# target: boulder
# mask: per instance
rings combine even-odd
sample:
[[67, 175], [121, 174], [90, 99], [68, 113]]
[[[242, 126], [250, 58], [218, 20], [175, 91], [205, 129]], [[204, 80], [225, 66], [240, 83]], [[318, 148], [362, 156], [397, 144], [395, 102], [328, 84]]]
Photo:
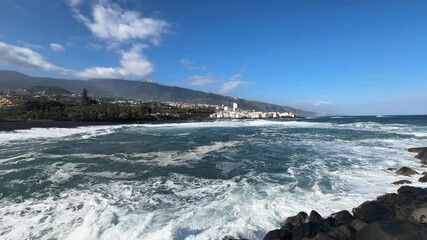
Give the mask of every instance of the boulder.
[[419, 223], [423, 223], [423, 224], [427, 223], [427, 208], [417, 208], [419, 209], [415, 209], [412, 213], [412, 217], [415, 222]]
[[348, 211], [346, 210], [345, 210], [331, 214], [331, 217], [335, 219], [339, 225], [342, 224], [346, 224], [351, 222], [354, 218], [352, 214]]
[[263, 239], [264, 240], [289, 240], [287, 239], [291, 240], [293, 238], [284, 238], [284, 236], [282, 236], [282, 234], [280, 230], [276, 229], [276, 230], [269, 231]]
[[322, 223], [324, 222], [324, 220], [320, 214], [314, 210], [313, 209], [310, 213], [309, 217], [309, 221], [311, 222], [315, 222]]
[[312, 238], [316, 236], [319, 232], [324, 232], [328, 230], [328, 227], [323, 224], [314, 222], [307, 222], [295, 227], [292, 232], [292, 239], [295, 240], [301, 240], [305, 238]]
[[368, 224], [359, 219], [355, 219], [351, 222], [350, 226], [357, 231], [359, 231], [368, 225]]
[[414, 170], [410, 168], [406, 167], [404, 167], [400, 168], [400, 169], [396, 171], [396, 174], [400, 175], [409, 176], [416, 174], [417, 174], [419, 173]]
[[427, 239], [427, 225], [425, 226], [405, 221], [391, 221], [393, 222], [385, 221], [379, 221], [371, 224], [365, 227], [356, 233], [356, 238], [359, 240], [412, 240], [416, 240]]
[[289, 223], [293, 225], [293, 226], [297, 226], [303, 224], [303, 223], [307, 223], [309, 220], [309, 216], [304, 212], [299, 212], [296, 216], [290, 217], [287, 218], [284, 223], [285, 224]]
[[331, 229], [326, 233], [330, 236], [335, 239], [344, 240], [354, 240], [356, 237], [356, 230], [351, 227], [347, 225], [341, 225], [341, 226], [334, 228]]
[[401, 180], [393, 182], [393, 184], [397, 185], [406, 184], [412, 184], [412, 182], [408, 180]]
[[417, 148], [411, 148], [407, 150], [410, 152], [419, 153], [414, 157], [420, 159], [422, 163], [427, 163], [427, 147], [421, 147]]
[[395, 215], [398, 220], [408, 221], [412, 221], [412, 214], [415, 209], [417, 209], [417, 207], [416, 205], [412, 203], [402, 205], [398, 210], [397, 208], [396, 213]]
[[417, 153], [421, 153], [425, 151], [426, 151], [427, 147], [416, 147], [414, 148], [409, 148], [408, 151], [410, 152]]
[[420, 174], [424, 175], [427, 175], [427, 172], [423, 172]]
[[321, 232], [320, 232], [313, 238], [311, 239], [314, 240], [333, 240], [335, 239], [325, 233]]
[[379, 203], [380, 202], [374, 201], [368, 201], [363, 203], [359, 206], [358, 207], [353, 209], [353, 213], [354, 217], [362, 220], [363, 221], [368, 223], [379, 220], [389, 218], [391, 214], [390, 210]]
[[427, 175], [423, 175], [420, 179], [419, 177], [419, 182], [427, 182]]

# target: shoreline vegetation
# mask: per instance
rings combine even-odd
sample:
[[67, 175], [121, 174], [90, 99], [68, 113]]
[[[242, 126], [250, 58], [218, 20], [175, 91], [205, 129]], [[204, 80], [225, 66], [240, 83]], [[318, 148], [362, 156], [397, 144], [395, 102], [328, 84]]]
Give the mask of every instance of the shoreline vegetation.
[[[291, 216], [286, 219], [280, 224], [280, 228], [270, 231], [266, 234], [263, 240], [371, 240], [416, 240], [427, 239], [427, 188], [414, 187], [406, 185], [399, 188], [396, 193], [388, 193], [380, 196], [373, 200], [369, 200], [354, 208], [351, 214], [348, 210], [343, 210], [332, 214], [326, 218], [322, 217], [319, 213], [313, 210], [308, 214], [304, 212], [299, 212], [296, 216]], [[427, 163], [427, 147], [407, 149], [410, 152], [418, 154], [414, 158], [421, 159], [421, 164]], [[407, 167], [403, 167], [397, 170], [395, 169], [386, 169], [394, 171], [398, 175], [408, 176], [420, 174], [414, 170]], [[427, 172], [422, 172], [418, 182], [427, 182]], [[410, 181], [404, 180], [390, 184], [411, 184]], [[235, 240], [243, 238], [235, 238], [231, 236], [226, 236], [222, 240]], [[421, 167], [427, 167], [426, 164]]]

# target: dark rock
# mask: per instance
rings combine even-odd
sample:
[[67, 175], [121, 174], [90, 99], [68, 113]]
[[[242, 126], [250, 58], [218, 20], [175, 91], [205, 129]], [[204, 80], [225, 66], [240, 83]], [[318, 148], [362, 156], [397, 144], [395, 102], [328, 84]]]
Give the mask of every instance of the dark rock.
[[330, 228], [337, 227], [339, 224], [336, 219], [332, 217], [329, 217], [324, 220], [324, 224], [328, 226]]
[[287, 223], [281, 227], [280, 230], [291, 232], [293, 232], [291, 231], [295, 228], [294, 227], [291, 223]]
[[335, 239], [344, 240], [354, 240], [356, 237], [356, 230], [351, 227], [347, 225], [342, 225], [338, 227], [331, 229], [327, 232], [328, 235]]
[[401, 205], [408, 202], [406, 197], [407, 196], [394, 193], [389, 193], [391, 194], [387, 194], [377, 197], [377, 201], [381, 204], [387, 208], [392, 210], [395, 209], [396, 209]]
[[328, 227], [323, 224], [314, 222], [307, 222], [295, 227], [292, 232], [292, 239], [295, 240], [301, 240], [308, 237], [308, 238], [312, 238], [316, 236], [316, 234], [320, 232], [324, 232], [328, 230]]
[[375, 201], [368, 201], [363, 203], [359, 206], [358, 207], [353, 209], [353, 213], [354, 217], [362, 220], [368, 223], [386, 218], [390, 217], [390, 210], [379, 203]]
[[414, 148], [409, 148], [408, 151], [411, 152], [416, 153], [420, 153], [426, 150], [427, 148], [427, 147], [416, 147]]
[[411, 215], [413, 221], [417, 223], [421, 223], [423, 224], [427, 223], [427, 208], [418, 208], [413, 211]]
[[324, 221], [324, 220], [320, 214], [314, 210], [313, 209], [310, 213], [309, 217], [309, 221], [314, 222], [323, 223]]
[[422, 176], [424, 177], [419, 178], [419, 180], [417, 181], [422, 182], [427, 182], [427, 175]]
[[388, 168], [385, 170], [390, 171], [396, 171], [398, 169], [396, 168]]
[[427, 165], [423, 165], [425, 164], [421, 165], [421, 167], [426, 168], [427, 168]]
[[263, 239], [264, 240], [289, 240], [287, 239], [291, 240], [291, 238], [284, 238], [284, 236], [282, 236], [282, 234], [280, 230], [276, 229], [276, 230], [269, 231]]
[[420, 174], [424, 175], [427, 175], [427, 172], [423, 172]]
[[412, 240], [416, 240], [427, 239], [427, 225], [421, 224], [417, 224], [409, 222], [403, 221], [395, 221], [391, 222], [383, 221], [378, 221], [367, 226], [361, 230], [357, 232], [356, 236], [358, 240]]
[[409, 186], [405, 185], [406, 186], [403, 186], [398, 189], [398, 193], [399, 195], [403, 195], [406, 199], [414, 200], [419, 199], [426, 200], [427, 198], [427, 189], [423, 189], [423, 188]]
[[417, 207], [416, 205], [412, 203], [408, 203], [401, 206], [396, 210], [396, 214], [395, 215], [398, 220], [409, 221], [413, 220], [412, 219], [412, 213]]
[[303, 223], [307, 223], [309, 220], [309, 216], [304, 212], [300, 212], [296, 215], [297, 216], [289, 217], [285, 220], [285, 224], [289, 223], [293, 225], [293, 226], [297, 226], [303, 224]]
[[316, 240], [333, 240], [335, 239], [325, 233], [321, 232], [319, 233], [313, 238], [311, 239]]
[[412, 184], [412, 182], [408, 180], [401, 180], [393, 182], [393, 184], [397, 185], [406, 184]]
[[359, 231], [368, 225], [368, 224], [359, 219], [355, 219], [351, 222], [350, 226], [357, 231]]
[[331, 216], [336, 220], [338, 224], [346, 224], [350, 222], [354, 219], [353, 215], [348, 211], [346, 210], [342, 210], [344, 211], [337, 212], [332, 214]]
[[396, 174], [400, 175], [409, 176], [416, 174], [417, 174], [419, 173], [414, 170], [410, 168], [406, 167], [404, 167], [400, 168], [400, 169], [396, 171]]

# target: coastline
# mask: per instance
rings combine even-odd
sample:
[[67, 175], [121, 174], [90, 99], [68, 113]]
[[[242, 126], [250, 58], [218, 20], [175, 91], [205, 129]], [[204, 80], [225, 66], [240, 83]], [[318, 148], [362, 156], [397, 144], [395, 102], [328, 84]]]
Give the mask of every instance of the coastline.
[[19, 130], [27, 130], [33, 128], [74, 128], [88, 126], [105, 126], [112, 125], [135, 124], [156, 124], [179, 123], [204, 122], [210, 122], [216, 119], [192, 118], [188, 119], [163, 119], [140, 121], [78, 121], [64, 121], [48, 120], [14, 121], [0, 121], [0, 133], [5, 132]]
[[[325, 218], [313, 209], [309, 214], [301, 212], [294, 216], [289, 216], [280, 224], [280, 228], [269, 231], [262, 240], [369, 240], [373, 239], [380, 240], [412, 240], [427, 239], [427, 188], [407, 186], [413, 182], [406, 180], [400, 180], [389, 184], [404, 185], [397, 190], [397, 193], [387, 193], [377, 197], [373, 200], [367, 200], [358, 206], [353, 208], [351, 212], [344, 210], [336, 212]], [[419, 172], [407, 167], [402, 167], [399, 169], [394, 169], [396, 174], [405, 176], [420, 175], [419, 182], [427, 182], [427, 172]], [[421, 160], [421, 164], [425, 164], [427, 157], [427, 147], [409, 148], [408, 151], [419, 154], [415, 158]], [[225, 240], [236, 240], [239, 238], [229, 236], [222, 238]]]

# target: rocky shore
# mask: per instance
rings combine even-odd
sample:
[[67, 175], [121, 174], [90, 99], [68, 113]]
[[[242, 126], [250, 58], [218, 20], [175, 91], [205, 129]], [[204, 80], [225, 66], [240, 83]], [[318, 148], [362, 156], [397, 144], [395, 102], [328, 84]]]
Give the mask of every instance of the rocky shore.
[[[354, 208], [351, 213], [345, 210], [334, 213], [327, 217], [322, 217], [319, 213], [314, 210], [309, 213], [301, 212], [284, 220], [279, 228], [268, 232], [263, 240], [307, 240], [311, 239], [316, 240], [418, 240], [427, 239], [427, 188], [414, 187], [405, 185], [399, 188], [396, 193], [389, 193], [378, 197], [374, 200], [365, 202]], [[416, 158], [420, 159], [422, 164], [427, 164], [427, 147], [421, 148], [409, 148], [409, 152], [419, 153]], [[394, 170], [397, 175], [409, 176], [421, 173], [407, 167], [403, 167], [399, 169], [387, 169]], [[427, 172], [423, 172], [418, 182], [427, 182]], [[412, 184], [407, 180], [403, 180], [392, 183], [395, 184]], [[225, 237], [224, 240], [237, 240], [232, 237]]]

